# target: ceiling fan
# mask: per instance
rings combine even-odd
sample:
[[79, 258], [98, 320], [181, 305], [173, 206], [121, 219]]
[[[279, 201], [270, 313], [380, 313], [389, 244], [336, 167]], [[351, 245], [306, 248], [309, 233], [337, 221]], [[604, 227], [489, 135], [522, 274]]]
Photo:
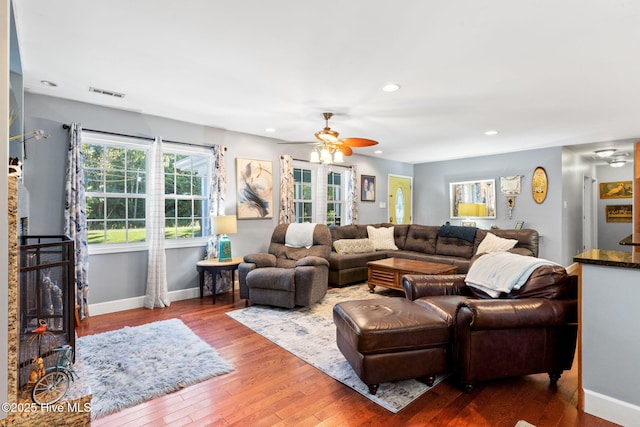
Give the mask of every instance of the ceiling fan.
[[311, 153], [310, 162], [315, 163], [342, 163], [344, 160], [344, 156], [349, 156], [353, 154], [352, 147], [364, 147], [376, 145], [378, 142], [374, 140], [363, 138], [346, 138], [338, 139], [339, 133], [333, 130], [329, 126], [329, 120], [334, 114], [330, 112], [324, 112], [323, 116], [325, 120], [325, 127], [321, 130], [315, 133], [315, 136], [320, 142], [316, 145]]

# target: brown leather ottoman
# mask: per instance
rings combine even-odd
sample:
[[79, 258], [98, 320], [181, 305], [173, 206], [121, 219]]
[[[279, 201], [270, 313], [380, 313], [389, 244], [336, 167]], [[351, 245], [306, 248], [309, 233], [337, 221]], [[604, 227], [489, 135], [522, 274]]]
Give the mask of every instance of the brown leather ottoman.
[[435, 314], [404, 298], [381, 298], [375, 299], [349, 301], [336, 304], [333, 309], [333, 319], [337, 329], [337, 346], [363, 382], [368, 385], [371, 394], [375, 394], [380, 383], [414, 378], [422, 380], [429, 386], [433, 385], [435, 374], [447, 372], [447, 348], [450, 338], [450, 331], [446, 322]]

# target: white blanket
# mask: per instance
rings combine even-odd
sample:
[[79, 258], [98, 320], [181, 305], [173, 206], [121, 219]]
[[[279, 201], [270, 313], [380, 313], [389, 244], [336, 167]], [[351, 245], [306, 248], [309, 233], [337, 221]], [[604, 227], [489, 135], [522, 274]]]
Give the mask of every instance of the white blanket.
[[539, 258], [515, 254], [508, 252], [497, 252], [484, 255], [478, 258], [471, 266], [466, 276], [465, 281], [467, 285], [483, 291], [493, 298], [498, 297], [502, 292], [508, 293], [514, 290], [518, 290], [527, 280], [533, 271], [538, 267], [544, 265], [559, 265], [551, 261]]
[[300, 248], [304, 247], [308, 249], [313, 245], [313, 235], [316, 223], [293, 223], [288, 226], [285, 237], [285, 246], [295, 248]]

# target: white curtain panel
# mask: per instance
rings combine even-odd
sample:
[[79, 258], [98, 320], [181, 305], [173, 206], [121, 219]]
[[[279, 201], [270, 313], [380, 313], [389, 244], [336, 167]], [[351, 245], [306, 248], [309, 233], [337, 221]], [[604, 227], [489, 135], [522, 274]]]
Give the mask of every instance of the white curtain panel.
[[164, 243], [165, 209], [164, 167], [162, 149], [162, 140], [159, 136], [153, 144], [150, 153], [148, 181], [147, 238], [149, 248], [147, 282], [144, 306], [149, 309], [166, 307], [170, 305], [168, 294], [166, 268], [166, 259]]
[[351, 224], [356, 224], [358, 217], [358, 202], [357, 179], [357, 170], [355, 165], [350, 167], [346, 173], [346, 212], [346, 217], [345, 221], [346, 225]]
[[82, 126], [77, 123], [71, 123], [69, 131], [70, 140], [69, 144], [65, 192], [66, 199], [64, 233], [74, 241], [75, 273], [75, 300], [79, 307], [79, 315], [82, 320], [89, 316], [88, 305], [88, 294], [89, 290], [88, 275], [89, 258], [88, 254], [84, 171], [81, 148], [82, 134]]
[[291, 155], [282, 155], [280, 158], [281, 173], [280, 180], [280, 200], [279, 223], [282, 224], [291, 223], [295, 222], [294, 189], [293, 158]]

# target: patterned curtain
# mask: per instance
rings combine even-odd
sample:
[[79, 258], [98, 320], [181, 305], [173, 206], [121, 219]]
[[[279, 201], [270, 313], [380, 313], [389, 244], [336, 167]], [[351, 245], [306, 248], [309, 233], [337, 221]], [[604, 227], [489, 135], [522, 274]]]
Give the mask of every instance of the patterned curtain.
[[295, 222], [294, 187], [293, 159], [291, 155], [284, 155], [280, 157], [281, 174], [280, 179], [280, 204], [279, 223], [282, 224]]
[[148, 190], [149, 196], [148, 207], [147, 239], [149, 246], [147, 282], [144, 306], [150, 309], [157, 307], [162, 308], [170, 305], [168, 294], [166, 270], [166, 260], [164, 244], [165, 208], [164, 167], [162, 148], [162, 140], [159, 136], [153, 144], [150, 153], [150, 170], [148, 174]]
[[89, 316], [88, 305], [88, 273], [89, 259], [88, 254], [84, 172], [82, 152], [81, 153], [82, 126], [77, 123], [71, 123], [69, 132], [70, 138], [66, 176], [65, 195], [66, 199], [64, 233], [74, 241], [76, 298], [76, 303], [79, 307], [79, 315], [82, 320]]
[[352, 165], [346, 173], [346, 224], [356, 224], [358, 217], [358, 201], [357, 180], [356, 165]]
[[[210, 165], [210, 178], [209, 203], [210, 215], [225, 215], [226, 189], [227, 183], [226, 179], [225, 158], [226, 147], [219, 145], [213, 145], [212, 150], [213, 154]], [[227, 271], [223, 271], [217, 279], [215, 288], [217, 293], [231, 291], [232, 272]], [[205, 259], [214, 258], [218, 258], [219, 241], [220, 235], [211, 235], [207, 243]], [[205, 275], [205, 291], [212, 291], [213, 285], [210, 275]]]

